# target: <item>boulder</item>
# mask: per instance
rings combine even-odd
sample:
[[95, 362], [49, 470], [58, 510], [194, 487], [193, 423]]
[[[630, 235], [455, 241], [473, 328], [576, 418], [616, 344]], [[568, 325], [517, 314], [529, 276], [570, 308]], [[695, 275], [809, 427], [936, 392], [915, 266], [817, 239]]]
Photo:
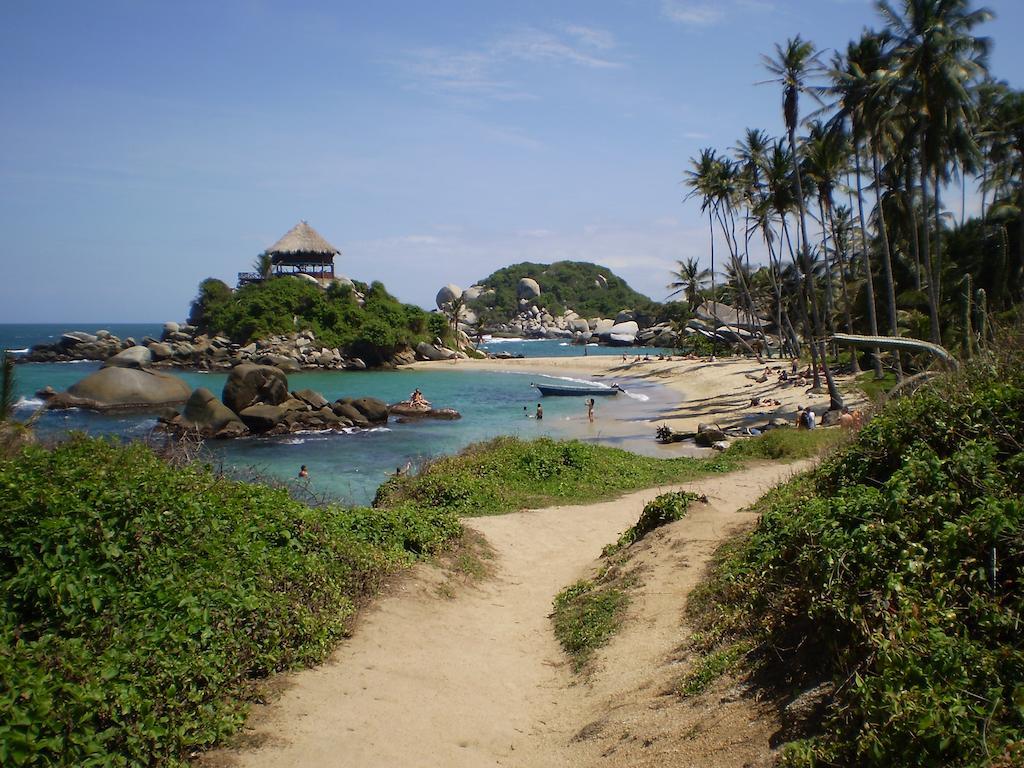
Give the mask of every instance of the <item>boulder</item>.
[[615, 324], [620, 324], [629, 322], [635, 320], [635, 313], [631, 310], [622, 310], [617, 313], [615, 320]]
[[97, 337], [95, 335], [79, 331], [64, 333], [61, 338], [60, 344], [65, 347], [72, 346], [76, 346], [81, 343], [89, 343], [97, 341]]
[[160, 361], [165, 360], [171, 357], [173, 353], [171, 346], [163, 342], [151, 342], [147, 347], [151, 354], [151, 359], [154, 361]]
[[357, 409], [370, 423], [385, 423], [388, 418], [388, 407], [386, 403], [376, 398], [368, 397], [364, 397], [351, 400], [351, 405]]
[[439, 348], [426, 342], [420, 342], [416, 347], [416, 355], [421, 359], [426, 360], [439, 361], [448, 360], [456, 355], [453, 351], [443, 347]]
[[163, 332], [165, 336], [175, 333], [179, 332], [181, 328], [177, 322], [170, 321], [163, 324]]
[[484, 286], [478, 285], [474, 285], [464, 291], [462, 295], [465, 301], [470, 302], [478, 300], [487, 290]]
[[616, 323], [609, 319], [597, 319], [592, 328], [591, 329], [596, 335], [601, 336], [609, 333]]
[[153, 357], [151, 352], [147, 347], [139, 346], [134, 346], [123, 350], [109, 358], [104, 362], [103, 367], [145, 368], [149, 366], [153, 361]]
[[332, 411], [338, 416], [348, 421], [350, 425], [363, 428], [369, 427], [370, 423], [361, 412], [352, 405], [350, 401], [346, 400], [340, 400], [332, 405]]
[[454, 284], [448, 284], [439, 290], [436, 296], [436, 304], [439, 309], [443, 309], [453, 301], [462, 297], [463, 293], [462, 289], [458, 286]]
[[238, 415], [247, 427], [254, 432], [259, 433], [270, 431], [283, 421], [285, 417], [289, 412], [279, 406], [261, 403], [240, 410]]
[[220, 438], [240, 436], [248, 430], [238, 416], [213, 395], [210, 390], [201, 387], [194, 390], [186, 402], [182, 415], [181, 427], [198, 429], [203, 436]]
[[50, 408], [79, 407], [100, 411], [116, 409], [154, 409], [179, 405], [188, 399], [192, 390], [184, 380], [166, 373], [114, 366], [96, 371], [70, 387], [66, 392], [55, 395], [49, 402]]
[[277, 368], [284, 373], [295, 373], [300, 371], [301, 367], [295, 359], [286, 355], [267, 354], [259, 358], [258, 363], [263, 366], [272, 366]]
[[353, 357], [345, 361], [344, 366], [346, 369], [357, 370], [367, 370], [367, 365], [363, 360], [357, 357]]
[[634, 321], [629, 321], [620, 323], [614, 325], [606, 331], [599, 331], [598, 334], [602, 340], [606, 341], [613, 344], [623, 346], [629, 346], [636, 343], [636, 337], [639, 330], [638, 324]]
[[243, 363], [232, 369], [222, 393], [222, 399], [225, 405], [236, 413], [257, 404], [279, 405], [289, 398], [287, 378], [284, 373], [278, 368], [272, 366]]
[[395, 365], [408, 365], [415, 362], [416, 356], [411, 347], [405, 346], [397, 350], [392, 357], [391, 362]]
[[579, 318], [574, 318], [569, 321], [569, 327], [573, 332], [589, 333], [590, 329], [589, 321]]
[[293, 398], [304, 402], [310, 406], [313, 410], [318, 410], [330, 404], [321, 394], [309, 389], [304, 389], [291, 393]]
[[539, 284], [532, 278], [525, 277], [520, 279], [517, 285], [517, 296], [520, 300], [524, 300], [528, 301], [536, 298], [541, 295], [541, 290]]

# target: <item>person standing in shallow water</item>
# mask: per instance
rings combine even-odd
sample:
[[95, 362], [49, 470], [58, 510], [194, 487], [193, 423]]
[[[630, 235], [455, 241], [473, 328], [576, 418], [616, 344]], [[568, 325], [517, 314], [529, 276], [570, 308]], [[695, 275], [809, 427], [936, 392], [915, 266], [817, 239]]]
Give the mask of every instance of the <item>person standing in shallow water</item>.
[[308, 478], [309, 473], [306, 465], [301, 465], [298, 475], [299, 478]]
[[538, 402], [536, 410], [536, 419], [539, 420], [543, 419], [543, 409], [542, 405]]
[[594, 414], [595, 400], [592, 396], [586, 401], [588, 420], [591, 422], [593, 422], [595, 418]]

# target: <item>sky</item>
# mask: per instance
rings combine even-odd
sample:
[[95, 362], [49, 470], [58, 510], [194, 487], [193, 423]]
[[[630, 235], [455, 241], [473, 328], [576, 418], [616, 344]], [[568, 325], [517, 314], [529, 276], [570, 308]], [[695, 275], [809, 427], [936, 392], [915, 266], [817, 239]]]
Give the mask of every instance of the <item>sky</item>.
[[[4, 245], [0, 289], [0, 322], [158, 322], [185, 317], [200, 280], [212, 276], [229, 282], [301, 219], [341, 250], [335, 271], [365, 282], [380, 280], [401, 300], [432, 308], [437, 289], [450, 282], [465, 287], [516, 261], [586, 260], [609, 267], [639, 291], [662, 301], [676, 261], [694, 256], [706, 262], [707, 230], [696, 201], [685, 201], [684, 173], [703, 146], [727, 151], [749, 126], [781, 134], [780, 88], [767, 80], [760, 56], [799, 33], [826, 54], [881, 22], [869, 0], [438, 0], [434, 2], [259, 0], [92, 0], [2, 0], [1, 7], [0, 231]], [[1019, 88], [1024, 74], [1024, 51], [1016, 41], [1024, 27], [1024, 1], [989, 0], [997, 18], [978, 30], [993, 39], [991, 73]]]

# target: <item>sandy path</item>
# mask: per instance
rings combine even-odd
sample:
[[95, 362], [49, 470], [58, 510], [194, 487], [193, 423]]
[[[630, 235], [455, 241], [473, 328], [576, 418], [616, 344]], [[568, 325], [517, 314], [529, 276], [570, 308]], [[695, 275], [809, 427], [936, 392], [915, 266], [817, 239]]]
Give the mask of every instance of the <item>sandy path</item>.
[[[496, 575], [447, 599], [438, 594], [436, 574], [426, 567], [368, 612], [351, 638], [321, 667], [295, 674], [281, 699], [253, 714], [247, 729], [261, 746], [252, 749], [224, 750], [206, 757], [214, 763], [248, 766], [545, 766], [589, 765], [597, 755], [572, 737], [633, 684], [616, 676], [583, 685], [571, 672], [552, 634], [549, 617], [553, 597], [565, 586], [586, 574], [603, 547], [636, 520], [645, 503], [669, 488], [638, 491], [608, 503], [561, 507], [466, 521], [485, 536], [496, 552]], [[767, 465], [726, 476], [708, 478], [685, 486], [708, 495], [713, 501], [696, 517], [698, 544], [704, 557], [737, 522], [736, 510], [756, 499], [766, 488], [793, 472], [792, 466]], [[655, 626], [632, 628], [633, 641], [611, 645], [644, 669], [663, 660], [665, 649], [678, 643], [679, 613], [662, 612]]]

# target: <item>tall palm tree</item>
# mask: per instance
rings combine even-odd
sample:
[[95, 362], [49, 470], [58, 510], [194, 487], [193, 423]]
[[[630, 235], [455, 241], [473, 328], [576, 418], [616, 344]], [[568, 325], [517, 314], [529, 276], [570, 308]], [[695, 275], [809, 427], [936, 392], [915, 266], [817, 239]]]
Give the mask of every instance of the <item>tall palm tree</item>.
[[[866, 141], [868, 120], [867, 105], [872, 96], [874, 85], [872, 74], [877, 68], [879, 59], [876, 37], [865, 35], [857, 42], [848, 44], [845, 56], [837, 54], [833, 59], [830, 74], [833, 83], [828, 90], [836, 99], [837, 112], [830, 122], [836, 127], [849, 119], [853, 154], [856, 197], [860, 235], [862, 267], [866, 281], [867, 313], [869, 332], [872, 336], [878, 336], [877, 314], [863, 196], [862, 144]], [[882, 372], [880, 352], [876, 347], [871, 355], [876, 378], [882, 378]]]
[[1007, 89], [998, 100], [995, 106], [995, 123], [999, 126], [992, 138], [992, 169], [986, 185], [993, 193], [992, 217], [997, 218], [1008, 218], [1015, 217], [1018, 229], [1017, 241], [1018, 245], [1017, 262], [1011, 273], [1009, 289], [1012, 297], [1019, 300], [1024, 292], [1024, 93]]
[[808, 77], [822, 67], [812, 42], [804, 41], [799, 35], [787, 41], [785, 46], [776, 45], [776, 58], [762, 56], [763, 64], [783, 87], [783, 114], [790, 146], [793, 153], [793, 167], [800, 224], [800, 237], [799, 249], [804, 275], [804, 303], [811, 305], [804, 311], [810, 314], [817, 339], [811, 342], [812, 362], [816, 372], [818, 357], [825, 373], [830, 400], [830, 409], [842, 409], [843, 399], [836, 386], [825, 355], [824, 331], [817, 305], [809, 254], [810, 241], [808, 237], [798, 148], [795, 135], [799, 120], [799, 94], [806, 90]]
[[695, 309], [700, 300], [700, 293], [705, 287], [711, 276], [710, 270], [701, 268], [699, 262], [696, 258], [689, 258], [685, 261], [677, 260], [678, 268], [672, 273], [673, 281], [665, 287], [672, 290], [667, 298], [683, 294], [691, 312]]
[[[713, 307], [716, 295], [715, 274], [715, 242], [713, 216], [713, 210], [715, 197], [716, 175], [719, 171], [720, 165], [716, 151], [712, 148], [704, 148], [697, 159], [691, 158], [691, 170], [687, 171], [685, 182], [692, 190], [686, 195], [686, 199], [699, 196], [701, 200], [701, 210], [707, 212], [709, 222], [711, 291]], [[712, 336], [712, 346], [713, 354], [717, 351], [716, 336]]]
[[939, 196], [943, 182], [948, 180], [950, 164], [955, 157], [971, 157], [977, 153], [977, 146], [969, 126], [976, 121], [976, 109], [970, 86], [982, 80], [987, 71], [988, 40], [971, 34], [974, 28], [993, 16], [987, 8], [971, 9], [969, 0], [902, 0], [899, 11], [886, 0], [880, 0], [878, 8], [894, 41], [892, 56], [893, 83], [907, 118], [906, 140], [918, 149], [923, 208], [927, 212], [932, 204], [929, 198], [929, 187], [934, 193], [934, 252], [927, 224], [922, 239], [922, 252], [928, 274], [931, 337], [934, 343], [941, 342], [937, 314], [941, 294], [941, 208]]

